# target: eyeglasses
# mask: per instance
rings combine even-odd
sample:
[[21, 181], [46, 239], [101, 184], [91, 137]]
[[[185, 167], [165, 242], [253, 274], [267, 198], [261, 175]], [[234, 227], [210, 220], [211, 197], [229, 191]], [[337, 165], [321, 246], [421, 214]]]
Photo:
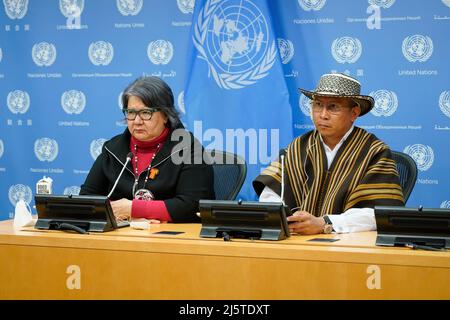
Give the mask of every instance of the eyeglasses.
[[146, 108], [144, 109], [139, 110], [129, 109], [122, 109], [123, 112], [127, 120], [135, 120], [137, 115], [143, 120], [151, 120], [152, 116], [156, 112], [160, 110], [156, 108]]
[[319, 101], [315, 100], [314, 100], [311, 103], [312, 111], [315, 113], [320, 113], [325, 109], [326, 109], [328, 113], [335, 115], [339, 114], [346, 108], [334, 103], [331, 103], [327, 105]]

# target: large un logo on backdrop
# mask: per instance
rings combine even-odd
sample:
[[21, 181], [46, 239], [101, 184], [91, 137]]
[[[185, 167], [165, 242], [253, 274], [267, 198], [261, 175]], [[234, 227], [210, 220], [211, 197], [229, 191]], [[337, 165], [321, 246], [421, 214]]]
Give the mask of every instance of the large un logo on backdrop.
[[143, 0], [117, 0], [116, 2], [118, 10], [123, 16], [127, 16], [129, 15], [133, 16], [137, 15], [141, 11], [143, 4]]
[[281, 38], [278, 38], [278, 47], [283, 65], [289, 63], [292, 59], [294, 55], [294, 48], [293, 44], [290, 40]]
[[32, 58], [34, 62], [37, 66], [50, 66], [55, 62], [57, 51], [56, 53], [56, 48], [53, 43], [41, 42], [33, 45], [32, 50]]
[[210, 73], [220, 88], [229, 89], [238, 89], [250, 85], [267, 76], [274, 63], [277, 54], [275, 41], [270, 41], [268, 25], [262, 11], [250, 0], [208, 0], [199, 14], [194, 30], [193, 42], [199, 53], [201, 58], [207, 62]]
[[26, 185], [21, 184], [18, 184], [10, 186], [8, 193], [8, 197], [10, 202], [13, 206], [15, 206], [19, 200], [24, 200], [26, 203], [30, 204], [32, 199], [32, 191], [30, 187]]
[[419, 61], [420, 62], [424, 62], [428, 60], [431, 56], [433, 52], [433, 43], [430, 37], [421, 35], [413, 35], [405, 38], [402, 43], [402, 51], [404, 56], [408, 61], [413, 62]]
[[165, 65], [169, 63], [172, 59], [174, 50], [171, 42], [166, 40], [157, 40], [149, 43], [147, 50], [148, 57], [153, 64], [158, 65]]
[[180, 11], [185, 14], [193, 13], [195, 4], [195, 0], [177, 0], [177, 5]]
[[444, 91], [440, 94], [439, 101], [439, 105], [442, 112], [448, 117], [450, 117], [450, 91]]
[[100, 138], [92, 141], [90, 145], [90, 153], [93, 159], [96, 160], [97, 158], [101, 153], [103, 145], [107, 140], [102, 138]]
[[392, 6], [395, 2], [395, 0], [369, 0], [369, 4], [384, 8], [386, 9]]
[[426, 145], [420, 144], [416, 144], [405, 147], [404, 152], [408, 154], [413, 158], [416, 163], [419, 170], [422, 171], [427, 171], [432, 165], [434, 161], [434, 153], [431, 147]]
[[326, 0], [298, 0], [298, 2], [301, 8], [306, 11], [310, 11], [312, 10], [317, 11], [321, 9], [322, 9], [326, 2]]
[[51, 162], [55, 160], [58, 154], [58, 145], [56, 141], [56, 140], [45, 137], [43, 138], [37, 139], [34, 144], [34, 151], [37, 158], [41, 161], [46, 161]]
[[395, 113], [397, 109], [398, 105], [398, 101], [397, 96], [394, 91], [384, 90], [376, 90], [378, 91], [373, 91], [368, 94], [375, 99], [375, 105], [371, 112], [374, 116], [380, 117], [381, 116], [388, 117]]
[[79, 114], [84, 110], [86, 103], [86, 99], [85, 95], [82, 91], [74, 90], [70, 90], [64, 92], [61, 97], [61, 105], [64, 111], [68, 114]]
[[25, 91], [19, 90], [15, 90], [13, 91], [8, 93], [7, 98], [7, 105], [10, 111], [14, 114], [23, 114], [27, 112], [30, 106], [30, 98], [29, 94]]
[[360, 58], [362, 51], [362, 45], [359, 39], [351, 37], [345, 36], [335, 39], [333, 42], [331, 48], [332, 55], [338, 63], [354, 63]]
[[28, 0], [3, 0], [5, 11], [7, 15], [10, 19], [21, 19], [26, 15], [28, 7]]
[[113, 58], [114, 54], [114, 52], [112, 44], [108, 42], [104, 41], [98, 41], [96, 42], [92, 42], [89, 47], [88, 52], [89, 58], [92, 63], [97, 66], [101, 66], [102, 65], [104, 66], [109, 65]]
[[84, 0], [59, 0], [59, 7], [62, 14], [67, 18], [73, 19], [76, 18], [80, 17], [84, 9]]

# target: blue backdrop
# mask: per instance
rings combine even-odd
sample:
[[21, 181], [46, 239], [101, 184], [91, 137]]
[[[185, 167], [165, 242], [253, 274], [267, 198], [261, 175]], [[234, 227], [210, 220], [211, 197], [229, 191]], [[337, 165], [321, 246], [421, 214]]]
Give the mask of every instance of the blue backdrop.
[[142, 75], [155, 75], [164, 79], [173, 89], [177, 107], [186, 126], [209, 148], [227, 149], [244, 156], [250, 167], [240, 198], [256, 200], [250, 182], [292, 138], [312, 128], [307, 99], [298, 95], [298, 87], [313, 89], [322, 73], [344, 72], [361, 80], [363, 93], [376, 97], [376, 106], [372, 112], [358, 120], [358, 124], [376, 134], [394, 149], [410, 153], [419, 167], [418, 180], [408, 206], [450, 207], [450, 152], [448, 148], [450, 133], [450, 43], [448, 39], [450, 28], [450, 0], [346, 0], [167, 0], [2, 0], [0, 17], [0, 220], [13, 217], [15, 203], [22, 197], [32, 205], [37, 181], [45, 175], [53, 179], [53, 193], [77, 193], [104, 141], [124, 130], [125, 126], [119, 103], [121, 92], [131, 81]]

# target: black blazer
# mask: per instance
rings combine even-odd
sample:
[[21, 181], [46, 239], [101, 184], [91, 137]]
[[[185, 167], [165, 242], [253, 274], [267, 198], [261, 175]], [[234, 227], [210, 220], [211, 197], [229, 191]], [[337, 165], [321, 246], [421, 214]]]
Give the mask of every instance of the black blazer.
[[[177, 128], [183, 131], [189, 139], [183, 139], [179, 141], [171, 141], [173, 129], [170, 133], [162, 148], [156, 155], [152, 162], [152, 167], [157, 168], [159, 172], [154, 179], [148, 179], [145, 188], [151, 191], [154, 195], [156, 200], [164, 200], [165, 204], [173, 222], [200, 222], [196, 214], [198, 210], [198, 200], [203, 199], [214, 199], [214, 180], [212, 167], [206, 164], [202, 158], [203, 148], [193, 135], [181, 126]], [[131, 135], [128, 128], [121, 134], [116, 136], [104, 143], [101, 154], [96, 159], [80, 191], [80, 195], [108, 195], [126, 160], [126, 156], [130, 151], [130, 143]], [[117, 200], [122, 198], [133, 199], [133, 192], [144, 187], [145, 176], [150, 172], [145, 170], [139, 177], [137, 186], [135, 186], [135, 178], [131, 163], [128, 163], [126, 168], [116, 187], [110, 199]], [[185, 162], [179, 163], [181, 158]], [[173, 159], [178, 160], [176, 164]]]

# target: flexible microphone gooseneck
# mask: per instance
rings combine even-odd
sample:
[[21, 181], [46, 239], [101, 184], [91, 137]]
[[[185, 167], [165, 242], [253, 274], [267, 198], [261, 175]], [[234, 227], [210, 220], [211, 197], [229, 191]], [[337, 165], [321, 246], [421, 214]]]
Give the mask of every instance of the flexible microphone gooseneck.
[[127, 165], [131, 160], [133, 157], [134, 156], [132, 152], [129, 152], [127, 155], [126, 160], [119, 175], [118, 176], [110, 192], [107, 197], [108, 199], [111, 196], [115, 189], [119, 180], [123, 173]]

